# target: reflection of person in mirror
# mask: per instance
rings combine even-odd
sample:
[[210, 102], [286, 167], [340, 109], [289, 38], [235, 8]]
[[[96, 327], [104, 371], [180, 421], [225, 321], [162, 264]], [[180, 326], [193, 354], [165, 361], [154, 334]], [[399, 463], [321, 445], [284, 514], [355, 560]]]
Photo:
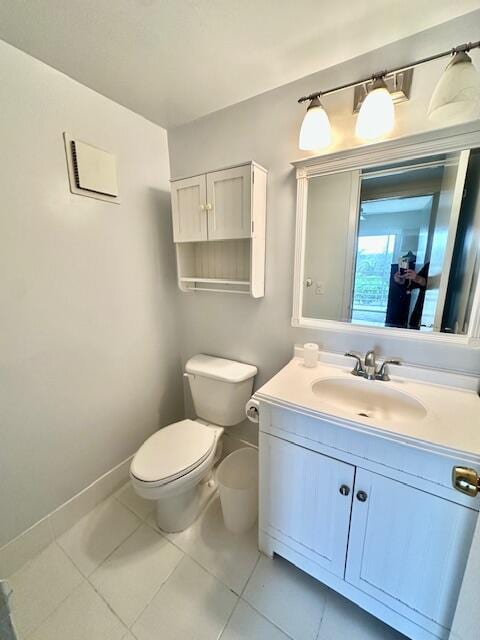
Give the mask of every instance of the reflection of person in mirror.
[[422, 317], [426, 291], [432, 289], [438, 289], [440, 281], [441, 274], [429, 275], [430, 262], [426, 262], [418, 271], [413, 268], [414, 264], [408, 266], [408, 268], [402, 268], [402, 264], [391, 266], [397, 270], [393, 272], [394, 289], [391, 292], [393, 297], [390, 301], [391, 306], [388, 320], [389, 326], [406, 327], [419, 330], [422, 324]]
[[429, 263], [426, 263], [418, 273], [413, 269], [408, 269], [404, 270], [400, 268], [394, 275], [394, 279], [397, 284], [402, 285], [406, 283], [408, 289], [416, 288], [425, 289], [427, 288]]
[[386, 326], [420, 330], [426, 289], [430, 283], [428, 274], [430, 263], [426, 262], [417, 272], [415, 268], [415, 257], [410, 251], [407, 256], [401, 258], [398, 265], [392, 264], [391, 278], [386, 318]]

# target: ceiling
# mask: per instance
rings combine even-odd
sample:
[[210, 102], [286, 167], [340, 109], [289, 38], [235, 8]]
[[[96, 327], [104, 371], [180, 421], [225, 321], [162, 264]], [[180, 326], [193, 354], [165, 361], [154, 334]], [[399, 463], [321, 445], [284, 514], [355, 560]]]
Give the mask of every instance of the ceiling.
[[391, 197], [382, 198], [377, 200], [365, 201], [361, 203], [361, 210], [362, 214], [374, 215], [378, 214], [403, 213], [417, 213], [423, 209], [431, 209], [432, 195], [424, 195], [422, 196], [413, 196]]
[[0, 0], [0, 38], [34, 56], [91, 88], [166, 128], [173, 127], [400, 39], [478, 8], [478, 0], [327, 0]]

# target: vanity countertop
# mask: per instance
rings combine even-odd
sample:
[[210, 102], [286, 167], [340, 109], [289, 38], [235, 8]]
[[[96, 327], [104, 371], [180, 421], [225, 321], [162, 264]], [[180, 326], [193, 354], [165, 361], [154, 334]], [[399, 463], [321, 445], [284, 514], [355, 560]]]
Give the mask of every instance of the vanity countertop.
[[[454, 453], [462, 452], [480, 458], [480, 398], [478, 394], [478, 382], [473, 378], [425, 370], [424, 379], [414, 372], [412, 376], [401, 377], [390, 372], [391, 381], [370, 381], [351, 376], [351, 366], [334, 363], [338, 356], [323, 357], [314, 369], [305, 367], [302, 358], [297, 356], [256, 392], [255, 397], [261, 401], [273, 402], [287, 408], [306, 411], [321, 418], [333, 419], [342, 426], [354, 428], [404, 441], [442, 448]], [[373, 389], [372, 385], [381, 385], [380, 391], [389, 389], [405, 394], [419, 402], [425, 409], [425, 415], [419, 419], [397, 419], [391, 422], [376, 416], [362, 417], [347, 407], [332, 406], [328, 399], [328, 393], [324, 397], [313, 392], [312, 385], [322, 379], [346, 381], [356, 380], [360, 391], [363, 387], [367, 393]], [[413, 368], [405, 367], [406, 373], [411, 373]], [[391, 368], [397, 370], [401, 367]]]

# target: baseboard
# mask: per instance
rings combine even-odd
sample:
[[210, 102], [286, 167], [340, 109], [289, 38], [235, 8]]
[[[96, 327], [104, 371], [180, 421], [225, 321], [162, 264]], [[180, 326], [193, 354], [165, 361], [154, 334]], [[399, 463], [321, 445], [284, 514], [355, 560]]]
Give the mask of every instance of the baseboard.
[[[0, 548], [0, 578], [6, 578], [15, 572], [73, 525], [102, 501], [111, 495], [127, 481], [132, 455], [117, 465], [70, 499], [33, 525], [28, 529]], [[237, 449], [249, 446], [258, 447], [258, 426], [249, 424], [231, 428], [224, 433], [222, 440], [223, 444], [222, 459]]]
[[11, 575], [73, 525], [102, 501], [112, 494], [123, 484], [128, 480], [130, 463], [133, 456], [129, 457], [114, 467], [77, 494], [33, 525], [28, 529], [0, 548], [0, 579]]

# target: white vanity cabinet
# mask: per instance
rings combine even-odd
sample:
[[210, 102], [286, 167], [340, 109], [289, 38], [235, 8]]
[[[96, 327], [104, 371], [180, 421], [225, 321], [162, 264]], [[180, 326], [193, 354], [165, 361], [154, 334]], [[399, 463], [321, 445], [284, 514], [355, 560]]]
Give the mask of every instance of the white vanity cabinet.
[[254, 297], [262, 297], [264, 293], [266, 198], [267, 171], [254, 162], [244, 164], [178, 180], [171, 181], [173, 235], [176, 246], [179, 286], [182, 291], [212, 291], [250, 294]]
[[267, 531], [334, 574], [343, 577], [344, 573], [350, 518], [355, 467], [272, 436], [265, 436], [262, 440], [261, 451], [262, 461], [260, 467], [262, 487], [262, 520]]
[[[260, 406], [260, 548], [269, 555], [279, 554], [414, 640], [447, 639], [452, 621], [478, 514], [478, 503], [455, 491], [449, 486], [450, 478], [442, 478], [445, 469], [462, 462], [437, 453], [420, 452], [413, 447], [390, 443], [383, 437], [351, 432], [335, 423], [262, 402]], [[411, 473], [405, 473], [406, 462], [409, 457]]]
[[[357, 468], [345, 580], [420, 625], [430, 620], [441, 629], [449, 629], [451, 624], [478, 513], [470, 508], [378, 474]], [[362, 496], [363, 502], [358, 500], [359, 491]]]

